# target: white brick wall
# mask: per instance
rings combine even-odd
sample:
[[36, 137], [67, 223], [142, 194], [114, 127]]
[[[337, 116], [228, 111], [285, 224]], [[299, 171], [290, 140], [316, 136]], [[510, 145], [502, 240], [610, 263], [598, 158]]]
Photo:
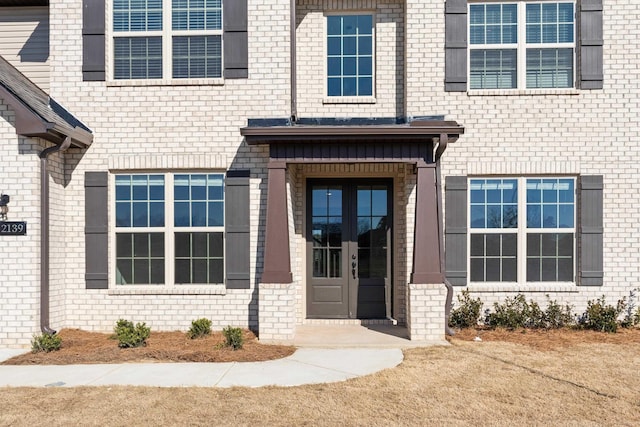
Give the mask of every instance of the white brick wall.
[[[74, 0], [50, 4], [50, 94], [94, 131], [94, 144], [87, 150], [74, 149], [51, 158], [51, 326], [110, 331], [118, 317], [147, 322], [153, 329], [187, 329], [192, 319], [210, 317], [218, 329], [228, 325], [259, 327], [257, 282], [262, 271], [266, 200], [266, 147], [247, 147], [239, 133], [249, 118], [270, 117], [286, 118], [290, 116], [289, 0], [249, 1], [249, 79], [227, 80], [221, 85], [154, 86], [82, 81], [82, 1]], [[447, 149], [442, 160], [442, 176], [477, 174], [603, 174], [605, 190], [604, 287], [549, 289], [540, 286], [526, 296], [544, 301], [545, 294], [583, 310], [587, 300], [605, 294], [612, 303], [640, 283], [640, 185], [639, 181], [640, 51], [640, 4], [634, 0], [604, 1], [604, 90], [535, 95], [526, 91], [515, 95], [497, 91], [489, 95], [444, 92], [444, 0], [348, 0], [299, 0], [297, 4], [298, 82], [298, 115], [302, 117], [384, 117], [442, 115], [465, 126], [465, 134]], [[251, 289], [181, 295], [148, 292], [144, 294], [84, 289], [84, 171], [161, 170], [168, 168], [251, 169], [251, 198], [256, 208], [251, 210]], [[0, 345], [24, 346], [39, 328], [39, 208], [38, 153], [46, 144], [15, 136], [13, 112], [0, 103], [0, 135], [4, 141], [3, 164], [12, 166], [0, 171], [0, 190], [11, 195], [10, 219], [28, 221], [28, 236], [1, 237], [0, 264], [4, 273], [0, 285]], [[396, 195], [394, 309], [398, 319], [418, 327], [406, 310], [421, 301], [407, 285], [411, 269], [416, 177], [407, 165], [354, 166], [291, 166], [287, 174], [295, 323], [305, 322], [304, 180], [311, 176], [392, 176]], [[368, 11], [376, 14], [376, 103], [327, 103], [324, 96], [324, 11]], [[479, 288], [471, 290], [485, 299], [485, 306], [523, 289]], [[425, 328], [442, 329], [436, 320], [425, 323]]]
[[444, 306], [447, 292], [444, 284], [409, 284], [409, 300], [407, 328], [411, 340], [420, 341], [444, 341], [445, 327]]
[[[403, 49], [404, 39], [404, 2], [396, 0], [381, 1], [367, 0], [335, 1], [327, 0], [298, 0], [297, 5], [297, 77], [298, 117], [403, 117], [404, 67]], [[325, 85], [326, 53], [325, 13], [358, 12], [374, 13], [375, 19], [375, 103], [359, 103], [355, 100], [340, 102], [327, 99]]]
[[[281, 1], [249, 2], [249, 35], [250, 79], [226, 80], [223, 85], [205, 86], [148, 86], [141, 84], [122, 86], [108, 82], [82, 82], [81, 52], [82, 1], [57, 3], [50, 6], [52, 96], [89, 126], [94, 133], [94, 144], [87, 150], [72, 149], [66, 156], [66, 184], [62, 206], [69, 221], [61, 222], [53, 232], [65, 237], [66, 261], [59, 260], [59, 267], [52, 267], [52, 292], [59, 289], [64, 298], [52, 300], [52, 324], [53, 328], [78, 327], [89, 330], [110, 331], [119, 317], [144, 322], [156, 330], [186, 330], [194, 318], [209, 317], [217, 329], [229, 325], [258, 328], [258, 299], [255, 281], [262, 269], [261, 248], [264, 231], [264, 208], [251, 210], [251, 253], [259, 255], [251, 257], [252, 286], [250, 290], [230, 290], [193, 295], [189, 292], [168, 294], [151, 290], [140, 293], [109, 290], [84, 290], [84, 172], [98, 170], [175, 170], [195, 168], [216, 170], [251, 169], [251, 198], [257, 207], [266, 201], [266, 148], [243, 145], [238, 128], [246, 126], [248, 117], [289, 117], [289, 37], [288, 1]], [[112, 264], [109, 277], [114, 277]]]
[[259, 310], [260, 340], [267, 342], [291, 341], [294, 337], [296, 321], [295, 288], [295, 282], [288, 284], [261, 284], [259, 290]]
[[12, 221], [27, 221], [27, 234], [22, 236], [0, 236], [0, 345], [11, 347], [19, 347], [28, 345], [33, 334], [39, 332], [40, 248], [40, 221], [39, 160], [38, 155], [42, 148], [32, 139], [17, 136], [14, 129], [15, 117], [13, 111], [4, 104], [0, 102], [0, 139], [2, 143], [2, 168], [0, 172], [0, 192], [10, 196], [9, 210], [7, 220]]
[[[639, 104], [640, 97], [639, 44], [640, 27], [636, 24], [640, 15], [640, 4], [632, 0], [604, 1], [604, 90], [576, 91], [566, 95], [551, 94], [537, 95], [524, 91], [516, 95], [495, 91], [491, 96], [444, 92], [444, 1], [407, 0], [407, 25], [406, 36], [408, 57], [406, 61], [407, 83], [407, 115], [440, 114], [465, 126], [465, 134], [454, 144], [450, 144], [442, 159], [442, 175], [493, 174], [604, 174], [604, 287], [571, 287], [557, 292], [540, 286], [526, 296], [545, 303], [545, 292], [553, 299], [574, 304], [576, 312], [584, 310], [587, 300], [606, 294], [611, 303], [624, 296], [640, 282], [640, 237], [639, 182], [640, 139]], [[486, 307], [513, 294], [494, 288], [475, 286], [472, 291], [483, 298]], [[510, 291], [530, 291], [528, 287], [523, 286]]]

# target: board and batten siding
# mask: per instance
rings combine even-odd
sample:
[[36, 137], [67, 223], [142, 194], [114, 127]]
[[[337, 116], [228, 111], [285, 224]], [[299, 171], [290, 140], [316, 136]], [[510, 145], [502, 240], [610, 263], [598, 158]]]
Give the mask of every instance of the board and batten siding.
[[27, 77], [45, 91], [49, 91], [49, 16], [47, 7], [0, 7], [0, 54]]

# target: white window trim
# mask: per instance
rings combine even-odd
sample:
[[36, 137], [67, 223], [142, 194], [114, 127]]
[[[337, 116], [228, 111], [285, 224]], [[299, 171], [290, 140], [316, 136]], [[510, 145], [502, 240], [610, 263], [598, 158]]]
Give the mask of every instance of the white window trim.
[[[577, 238], [578, 192], [576, 176], [548, 175], [507, 176], [509, 175], [484, 176], [469, 176], [467, 180], [467, 251], [466, 268], [469, 286], [474, 290], [497, 291], [507, 291], [562, 292], [573, 291], [576, 287], [577, 263]], [[527, 228], [526, 221], [526, 185], [527, 179], [574, 179], [574, 228]], [[492, 228], [471, 228], [471, 181], [479, 179], [517, 179], [518, 193], [518, 227], [514, 229]], [[526, 237], [528, 233], [564, 233], [573, 233], [573, 281], [563, 281], [527, 282], [526, 278], [527, 250], [527, 244]], [[493, 232], [497, 234], [510, 233], [517, 233], [517, 282], [475, 282], [471, 280], [471, 234], [486, 234]]]
[[[163, 0], [163, 31], [136, 31], [116, 32], [113, 28], [113, 0], [107, 0], [106, 36], [107, 40], [106, 69], [108, 78], [107, 85], [111, 87], [128, 86], [203, 85], [224, 85], [224, 24], [220, 30], [171, 30], [172, 8], [172, 0]], [[172, 36], [205, 36], [208, 35], [219, 35], [221, 39], [221, 76], [214, 78], [173, 78], [172, 59]], [[114, 39], [122, 37], [162, 37], [163, 77], [159, 79], [114, 79], [114, 63], [115, 59], [114, 48]], [[224, 23], [224, 7], [222, 7], [221, 18]]]
[[[367, 9], [354, 11], [329, 11], [324, 13], [323, 20], [323, 100], [323, 104], [376, 104], [376, 32], [377, 18], [375, 10], [368, 10]], [[327, 17], [332, 16], [345, 16], [348, 15], [372, 15], [372, 95], [368, 96], [328, 96], [328, 71], [327, 67], [328, 49], [328, 21]]]
[[[142, 170], [128, 171], [124, 170], [109, 174], [109, 236], [110, 252], [109, 266], [110, 272], [109, 295], [144, 295], [148, 294], [169, 295], [177, 294], [181, 295], [198, 294], [221, 295], [226, 294], [226, 239], [225, 226], [179, 227], [174, 227], [174, 176], [185, 174], [221, 174], [224, 178], [224, 172], [217, 170], [156, 170], [146, 171]], [[163, 175], [165, 188], [165, 227], [116, 227], [116, 198], [115, 194], [116, 178], [120, 175]], [[188, 232], [221, 232], [223, 236], [223, 283], [205, 284], [175, 284], [175, 258], [174, 235], [176, 230]], [[164, 269], [165, 283], [161, 284], [118, 284], [116, 280], [117, 262], [116, 236], [118, 232], [127, 233], [134, 233], [163, 232], [164, 236], [165, 251], [164, 255], [165, 263]], [[223, 205], [225, 202], [226, 192], [223, 184]]]
[[[490, 94], [494, 95], [515, 94], [577, 94], [576, 84], [577, 76], [576, 64], [577, 32], [577, 13], [575, 0], [550, 0], [520, 1], [516, 0], [506, 1], [467, 1], [467, 12], [469, 17], [466, 30], [468, 43], [467, 54], [467, 80], [469, 84], [468, 93], [473, 94]], [[526, 4], [540, 4], [542, 3], [572, 3], [574, 14], [573, 26], [574, 30], [573, 43], [526, 43]], [[526, 52], [529, 48], [533, 49], [540, 48], [573, 48], [573, 74], [572, 78], [573, 86], [568, 88], [526, 88]], [[471, 6], [475, 4], [517, 4], [517, 44], [471, 44], [470, 23]], [[470, 89], [471, 75], [471, 50], [486, 50], [489, 49], [517, 49], [517, 71], [516, 76], [517, 84], [515, 88], [494, 88], [488, 89], [476, 88]]]

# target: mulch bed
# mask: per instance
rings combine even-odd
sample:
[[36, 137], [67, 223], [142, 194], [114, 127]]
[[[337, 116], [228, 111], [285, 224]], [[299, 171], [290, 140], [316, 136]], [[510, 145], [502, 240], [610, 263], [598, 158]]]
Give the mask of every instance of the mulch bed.
[[60, 350], [47, 353], [26, 353], [12, 358], [2, 363], [4, 365], [51, 365], [153, 362], [248, 362], [272, 360], [290, 356], [295, 350], [294, 346], [268, 345], [259, 343], [255, 335], [246, 329], [243, 333], [244, 339], [243, 348], [235, 351], [229, 347], [224, 347], [224, 338], [221, 332], [214, 332], [203, 338], [191, 339], [183, 332], [152, 332], [145, 347], [120, 349], [117, 339], [113, 339], [111, 334], [89, 332], [76, 329], [64, 329], [59, 332], [62, 342]]
[[[48, 353], [25, 353], [0, 363], [4, 365], [48, 365], [158, 362], [248, 362], [272, 360], [287, 357], [295, 352], [295, 347], [291, 346], [261, 344], [253, 333], [247, 330], [243, 331], [244, 341], [243, 349], [235, 350], [223, 346], [224, 338], [221, 332], [215, 332], [203, 338], [191, 339], [183, 332], [152, 332], [145, 347], [123, 349], [119, 348], [117, 340], [112, 338], [112, 334], [89, 332], [76, 329], [63, 329], [58, 333], [62, 340], [62, 346], [60, 350]], [[640, 328], [618, 329], [618, 333], [605, 333], [587, 330], [565, 329], [543, 330], [522, 329], [516, 330], [479, 328], [457, 329], [455, 337], [446, 337], [450, 342], [461, 341], [473, 341], [478, 337], [483, 341], [494, 341], [509, 342], [528, 346], [540, 350], [549, 350], [592, 343], [615, 344], [640, 343]]]

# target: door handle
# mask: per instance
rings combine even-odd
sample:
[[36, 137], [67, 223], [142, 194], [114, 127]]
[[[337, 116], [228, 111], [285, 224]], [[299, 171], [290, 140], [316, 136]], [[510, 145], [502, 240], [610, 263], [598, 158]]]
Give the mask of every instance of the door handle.
[[353, 259], [351, 266], [352, 266], [352, 273], [353, 279], [356, 279], [356, 268], [357, 264], [355, 260], [356, 256], [354, 255], [352, 255], [352, 259]]

